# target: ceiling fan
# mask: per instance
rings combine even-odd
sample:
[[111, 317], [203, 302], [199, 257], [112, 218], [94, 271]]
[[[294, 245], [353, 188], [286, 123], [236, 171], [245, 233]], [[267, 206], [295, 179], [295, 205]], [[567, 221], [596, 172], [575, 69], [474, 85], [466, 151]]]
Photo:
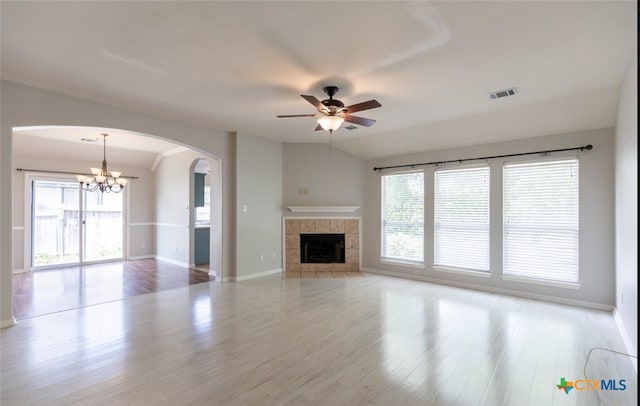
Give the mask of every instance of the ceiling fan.
[[347, 106], [341, 101], [332, 97], [338, 92], [339, 88], [335, 86], [327, 86], [322, 89], [330, 98], [321, 101], [311, 95], [300, 95], [315, 107], [319, 112], [315, 114], [287, 115], [278, 115], [277, 118], [306, 117], [316, 117], [318, 124], [314, 131], [326, 130], [331, 133], [339, 128], [344, 121], [351, 123], [369, 127], [375, 124], [376, 120], [351, 115], [351, 113], [381, 107], [381, 104], [375, 100], [371, 100]]

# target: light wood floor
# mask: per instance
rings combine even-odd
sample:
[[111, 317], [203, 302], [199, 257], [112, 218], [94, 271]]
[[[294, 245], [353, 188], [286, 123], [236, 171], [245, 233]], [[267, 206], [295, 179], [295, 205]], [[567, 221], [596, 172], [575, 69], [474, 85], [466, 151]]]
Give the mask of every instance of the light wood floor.
[[593, 352], [586, 374], [595, 379], [626, 379], [626, 391], [572, 391], [567, 395], [556, 387], [562, 377], [569, 381], [580, 379], [588, 350], [594, 346], [623, 350], [623, 346], [610, 313], [367, 274], [365, 278], [283, 279], [277, 275], [236, 283], [203, 283], [22, 320], [15, 326], [1, 331], [1, 405], [11, 405], [495, 405], [637, 405], [637, 378], [627, 358], [601, 351]]

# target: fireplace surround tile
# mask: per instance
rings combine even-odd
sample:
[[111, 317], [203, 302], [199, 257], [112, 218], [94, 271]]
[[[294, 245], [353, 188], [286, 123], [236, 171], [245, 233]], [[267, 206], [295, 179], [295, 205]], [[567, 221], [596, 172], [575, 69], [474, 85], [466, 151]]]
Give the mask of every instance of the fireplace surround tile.
[[300, 233], [316, 233], [316, 220], [314, 219], [304, 219], [300, 221]]
[[343, 219], [332, 219], [331, 221], [330, 219], [331, 225], [330, 233], [342, 234], [346, 232], [344, 230], [345, 228], [345, 220]]
[[331, 220], [323, 220], [319, 219], [317, 220], [316, 221], [316, 226], [315, 233], [322, 234], [327, 234], [331, 233]]
[[359, 249], [359, 235], [357, 234], [345, 234], [345, 247], [348, 249]]
[[[290, 233], [291, 234], [286, 234], [285, 246], [287, 247], [287, 250], [295, 249], [299, 250], [300, 246], [300, 240], [299, 233], [294, 234]], [[346, 241], [346, 237], [345, 235], [345, 239]]]
[[[287, 278], [298, 278], [331, 277], [333, 272], [343, 277], [354, 277], [360, 275], [360, 247], [359, 243], [360, 235], [359, 218], [288, 218], [284, 217], [284, 226], [285, 234], [283, 240], [285, 247], [285, 272]], [[300, 252], [300, 234], [345, 234], [345, 263], [333, 263], [329, 264], [319, 263], [301, 263]]]
[[291, 219], [290, 221], [286, 221], [285, 224], [285, 230], [286, 234], [299, 234], [301, 225], [301, 220], [295, 219]]
[[359, 234], [359, 221], [356, 219], [347, 219], [349, 220], [345, 220], [345, 234]]

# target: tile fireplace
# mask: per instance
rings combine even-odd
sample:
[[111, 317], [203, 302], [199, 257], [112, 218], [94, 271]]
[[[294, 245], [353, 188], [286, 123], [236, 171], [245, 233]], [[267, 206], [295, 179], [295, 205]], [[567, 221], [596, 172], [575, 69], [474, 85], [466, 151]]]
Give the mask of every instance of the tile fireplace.
[[351, 217], [329, 218], [305, 218], [284, 217], [284, 266], [286, 278], [334, 277], [360, 276], [360, 219]]

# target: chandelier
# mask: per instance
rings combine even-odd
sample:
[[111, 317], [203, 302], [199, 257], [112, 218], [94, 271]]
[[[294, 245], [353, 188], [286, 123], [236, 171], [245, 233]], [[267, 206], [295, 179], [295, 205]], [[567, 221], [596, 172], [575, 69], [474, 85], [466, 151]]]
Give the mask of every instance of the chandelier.
[[106, 138], [109, 134], [102, 133], [103, 139], [103, 159], [101, 168], [90, 168], [92, 174], [91, 176], [81, 175], [76, 175], [82, 189], [91, 192], [99, 190], [101, 193], [110, 192], [119, 193], [123, 191], [128, 180], [121, 178], [121, 172], [115, 171], [108, 172], [107, 168], [106, 153]]

